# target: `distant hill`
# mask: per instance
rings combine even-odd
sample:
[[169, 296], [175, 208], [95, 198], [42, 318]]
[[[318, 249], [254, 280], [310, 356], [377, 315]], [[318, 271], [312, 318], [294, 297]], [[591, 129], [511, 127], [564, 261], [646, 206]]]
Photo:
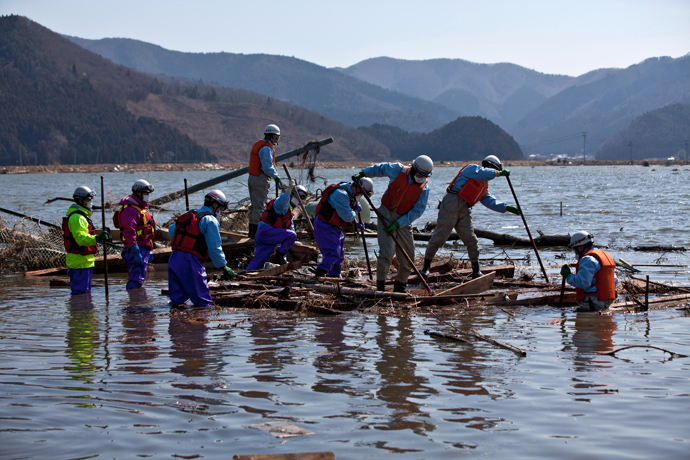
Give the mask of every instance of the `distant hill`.
[[575, 78], [562, 75], [551, 75], [540, 73], [511, 63], [487, 64], [480, 64], [458, 59], [404, 60], [385, 57], [380, 57], [365, 60], [347, 68], [338, 68], [341, 72], [379, 86], [442, 104], [462, 114], [483, 116], [509, 130], [514, 124], [547, 99], [572, 84]]
[[631, 123], [618, 131], [603, 143], [596, 153], [596, 158], [603, 160], [629, 160], [632, 153], [632, 160], [639, 160], [675, 157], [686, 158], [686, 143], [690, 135], [690, 104], [674, 104], [647, 113], [637, 118]]
[[481, 117], [461, 117], [438, 129], [426, 134], [408, 133], [396, 127], [378, 124], [373, 125], [367, 128], [359, 128], [378, 139], [389, 147], [393, 158], [404, 160], [411, 160], [420, 154], [427, 154], [435, 161], [458, 161], [462, 160], [475, 161], [480, 160], [489, 155], [496, 155], [502, 160], [523, 160], [524, 156], [515, 140], [497, 125], [488, 120]]
[[73, 42], [114, 62], [154, 76], [160, 74], [215, 83], [225, 87], [253, 91], [318, 112], [326, 117], [354, 127], [372, 124], [376, 122], [394, 125], [413, 131], [429, 131], [454, 119], [461, 113], [439, 104], [394, 91], [387, 90], [334, 70], [291, 57], [262, 54], [250, 55], [226, 53], [186, 53], [168, 50], [156, 45], [126, 38], [111, 38], [96, 40], [68, 37]]
[[0, 164], [41, 163], [118, 163], [123, 162], [248, 161], [249, 149], [268, 123], [277, 123], [283, 131], [279, 153], [304, 145], [308, 141], [333, 136], [337, 141], [324, 148], [319, 158], [326, 160], [355, 160], [361, 158], [383, 159], [390, 155], [388, 148], [369, 135], [305, 109], [256, 93], [200, 84], [180, 79], [154, 78], [108, 61], [24, 17], [8, 16], [0, 19]]
[[581, 132], [586, 132], [586, 152], [595, 152], [611, 135], [645, 113], [672, 104], [690, 104], [690, 55], [675, 59], [669, 57], [651, 58], [625, 69], [604, 69], [579, 77], [578, 82], [548, 99], [521, 120], [511, 131], [522, 147], [525, 154], [547, 154], [554, 153], [581, 154], [583, 146]]

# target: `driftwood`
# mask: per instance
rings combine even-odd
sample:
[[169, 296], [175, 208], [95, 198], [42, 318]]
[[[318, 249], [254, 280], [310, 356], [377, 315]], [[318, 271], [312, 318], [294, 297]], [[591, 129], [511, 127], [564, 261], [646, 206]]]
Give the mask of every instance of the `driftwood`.
[[[495, 245], [516, 246], [520, 247], [525, 246], [533, 246], [529, 239], [521, 238], [510, 235], [474, 228], [475, 233], [478, 238], [483, 238], [492, 240]], [[570, 235], [545, 235], [540, 232], [540, 236], [534, 239], [535, 245], [539, 247], [564, 246], [568, 245], [570, 241]], [[414, 239], [420, 241], [430, 241], [432, 233], [413, 233]], [[456, 240], [460, 240], [456, 232], [452, 232], [447, 241]]]
[[495, 275], [495, 271], [480, 277], [469, 281], [434, 295], [434, 297], [439, 296], [447, 296], [463, 294], [476, 294], [481, 293], [491, 288]]
[[[690, 294], [682, 294], [680, 295], [666, 296], [649, 299], [648, 302], [650, 304], [656, 304], [663, 303], [676, 302], [690, 299]], [[616, 309], [626, 311], [628, 307], [634, 307], [638, 304], [634, 301], [628, 302], [629, 301], [616, 302], [610, 305], [609, 309], [616, 311]]]
[[414, 301], [416, 298], [406, 293], [400, 293], [384, 291], [368, 290], [355, 289], [344, 287], [311, 284], [307, 284], [302, 287], [319, 292], [333, 294], [363, 297], [375, 299], [389, 299], [399, 301]]
[[604, 355], [610, 355], [612, 356], [621, 351], [632, 348], [647, 348], [656, 349], [672, 355], [673, 356], [684, 358], [686, 358], [689, 356], [678, 353], [672, 352], [668, 350], [659, 347], [648, 345], [629, 345], [631, 346], [626, 346], [610, 352], [599, 352], [599, 354]]
[[264, 270], [255, 271], [249, 272], [245, 272], [248, 278], [262, 278], [271, 277], [292, 271], [292, 270], [296, 270], [302, 267], [301, 261], [295, 261], [297, 262], [292, 262], [279, 266]]
[[424, 330], [424, 334], [435, 337], [443, 338], [461, 342], [467, 344], [472, 344], [472, 342], [457, 336], [451, 334], [447, 334], [428, 330]]

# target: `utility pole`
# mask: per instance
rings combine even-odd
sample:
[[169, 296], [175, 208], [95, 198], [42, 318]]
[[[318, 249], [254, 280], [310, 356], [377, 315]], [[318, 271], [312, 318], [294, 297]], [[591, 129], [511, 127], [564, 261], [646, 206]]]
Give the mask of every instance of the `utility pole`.
[[631, 166], [633, 164], [632, 149], [632, 141], [629, 141], [628, 145], [630, 149], [630, 162]]
[[583, 140], [583, 166], [585, 165], [586, 157], [586, 140], [587, 132], [582, 132]]

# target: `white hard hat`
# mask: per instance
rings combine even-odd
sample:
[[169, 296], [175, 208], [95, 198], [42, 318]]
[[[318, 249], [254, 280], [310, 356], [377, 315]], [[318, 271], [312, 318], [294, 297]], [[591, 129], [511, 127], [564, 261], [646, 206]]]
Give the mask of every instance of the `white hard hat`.
[[494, 155], [490, 155], [483, 159], [482, 164], [483, 167], [490, 167], [499, 171], [503, 170], [503, 166], [498, 157]]
[[574, 233], [571, 237], [568, 247], [571, 248], [582, 246], [588, 243], [593, 243], [593, 236], [589, 232], [585, 231], [579, 231]]
[[141, 179], [135, 182], [132, 187], [132, 192], [136, 192], [151, 193], [154, 191], [154, 188], [148, 181]]
[[308, 192], [306, 188], [302, 185], [296, 185], [292, 193], [294, 194], [295, 190], [297, 192], [302, 200], [306, 199], [308, 195]]
[[413, 162], [412, 166], [415, 172], [427, 177], [431, 176], [433, 169], [433, 162], [429, 156], [423, 155], [419, 155]]
[[87, 197], [92, 199], [96, 196], [96, 192], [85, 186], [80, 186], [75, 189], [75, 190], [73, 194], [73, 198], [76, 200], [87, 198]]
[[267, 125], [264, 131], [265, 136], [266, 135], [276, 135], [280, 136], [280, 130], [278, 126], [274, 124], [270, 124], [268, 125]]
[[361, 189], [365, 192], [366, 192], [369, 197], [373, 195], [374, 191], [374, 186], [373, 182], [370, 178], [366, 177], [362, 177], [364, 178], [359, 179], [359, 184]]
[[215, 202], [219, 204], [224, 209], [228, 209], [228, 202], [223, 192], [219, 190], [212, 190], [205, 195], [204, 201], [205, 205], [208, 202]]

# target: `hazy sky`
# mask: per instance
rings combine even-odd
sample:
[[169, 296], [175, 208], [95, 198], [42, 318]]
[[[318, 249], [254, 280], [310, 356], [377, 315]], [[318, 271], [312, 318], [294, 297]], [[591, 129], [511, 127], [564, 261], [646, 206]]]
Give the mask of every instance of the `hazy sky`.
[[328, 67], [346, 67], [368, 58], [383, 56], [412, 60], [439, 58], [457, 58], [479, 63], [509, 62], [542, 72], [575, 76], [603, 67], [627, 67], [650, 57], [663, 56], [680, 57], [690, 52], [690, 0], [405, 0], [367, 1], [353, 0], [334, 2], [326, 0], [272, 1], [196, 0], [0, 0], [0, 15], [17, 14], [25, 16], [58, 33], [92, 39], [111, 37], [133, 38], [174, 50], [192, 52], [262, 53], [292, 56]]

